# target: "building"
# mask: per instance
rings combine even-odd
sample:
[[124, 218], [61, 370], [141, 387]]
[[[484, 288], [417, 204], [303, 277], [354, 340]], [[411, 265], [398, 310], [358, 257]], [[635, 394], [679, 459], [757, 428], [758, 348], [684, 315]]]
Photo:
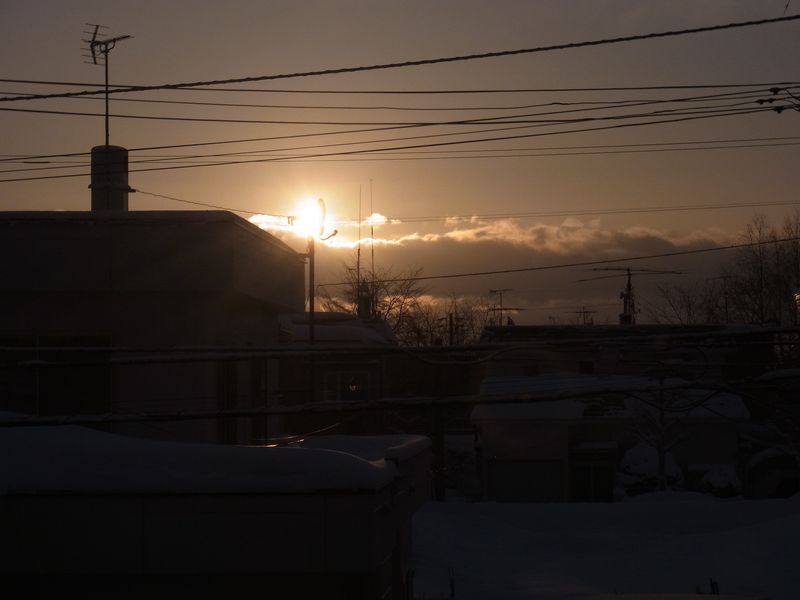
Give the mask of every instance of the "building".
[[14, 597], [46, 597], [73, 593], [88, 597], [189, 599], [258, 596], [340, 600], [405, 600], [412, 597], [411, 516], [428, 497], [430, 451], [427, 437], [401, 435], [358, 438], [339, 436], [315, 438], [297, 447], [242, 447], [144, 440], [71, 426], [3, 428], [0, 432], [0, 447], [6, 457], [0, 470], [0, 570], [5, 592]]
[[763, 373], [776, 358], [771, 345], [774, 335], [761, 326], [734, 325], [585, 325], [581, 326], [521, 326], [487, 327], [482, 334], [481, 343], [509, 346], [509, 351], [499, 354], [486, 370], [488, 375], [517, 375], [532, 376], [540, 374], [571, 373], [604, 375], [621, 374], [650, 374], [693, 379], [698, 377], [721, 379], [755, 376]]
[[[275, 367], [262, 360], [209, 360], [159, 361], [179, 348], [239, 347], [273, 345], [278, 342], [278, 314], [304, 310], [304, 258], [281, 241], [228, 211], [151, 211], [99, 210], [90, 212], [0, 212], [0, 251], [5, 256], [0, 273], [0, 344], [4, 368], [0, 369], [0, 409], [36, 415], [65, 415], [239, 408], [264, 405], [277, 384]], [[229, 443], [248, 443], [265, 436], [264, 419], [229, 419], [166, 423], [113, 425], [113, 431], [149, 437]], [[51, 366], [61, 361], [70, 367]]]
[[700, 489], [704, 479], [721, 472], [742, 474], [739, 447], [740, 426], [748, 422], [750, 414], [740, 396], [680, 380], [659, 380], [638, 376], [603, 376], [562, 374], [558, 375], [488, 377], [481, 386], [481, 402], [472, 411], [472, 421], [478, 432], [483, 497], [488, 500], [526, 502], [611, 501], [620, 493], [619, 485], [630, 485], [628, 493], [651, 491], [660, 475], [688, 489]]

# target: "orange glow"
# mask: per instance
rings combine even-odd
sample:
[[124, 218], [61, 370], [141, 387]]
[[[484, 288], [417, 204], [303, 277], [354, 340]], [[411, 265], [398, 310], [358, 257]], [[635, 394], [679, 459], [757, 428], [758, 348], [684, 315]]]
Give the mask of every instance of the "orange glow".
[[293, 212], [292, 227], [293, 231], [299, 235], [307, 237], [309, 236], [320, 237], [328, 227], [330, 216], [324, 208], [324, 204], [317, 199], [307, 198], [299, 203]]

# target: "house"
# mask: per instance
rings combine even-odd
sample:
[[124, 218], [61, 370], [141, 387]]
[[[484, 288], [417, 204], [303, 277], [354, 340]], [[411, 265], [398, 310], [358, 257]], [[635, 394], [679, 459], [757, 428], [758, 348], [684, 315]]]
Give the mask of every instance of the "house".
[[501, 501], [550, 502], [573, 501], [613, 501], [619, 484], [630, 484], [629, 492], [634, 494], [655, 483], [658, 476], [679, 478], [684, 487], [698, 489], [706, 476], [721, 472], [740, 471], [739, 426], [747, 422], [750, 415], [741, 396], [678, 379], [662, 380], [639, 376], [602, 376], [570, 374], [486, 377], [481, 388], [480, 401], [473, 410], [471, 419], [477, 430], [484, 499]]
[[526, 326], [487, 327], [482, 334], [481, 343], [508, 346], [508, 351], [499, 354], [486, 370], [488, 375], [533, 375], [571, 372], [582, 374], [659, 374], [670, 377], [726, 379], [760, 375], [776, 358], [771, 345], [773, 333], [760, 326], [736, 325], [638, 325]]
[[190, 599], [253, 596], [354, 600], [379, 598], [402, 600], [412, 597], [413, 576], [410, 570], [411, 516], [427, 498], [430, 444], [426, 437], [403, 435], [356, 438], [341, 436], [316, 437], [291, 447], [242, 447], [146, 440], [70, 426], [66, 427], [21, 427], [0, 429], [0, 450], [6, 458], [0, 470], [0, 570], [5, 592], [22, 597], [45, 597], [72, 593], [89, 597]]
[[[303, 310], [304, 286], [304, 259], [277, 238], [227, 211], [156, 211], [96, 210], [89, 212], [0, 212], [0, 250], [3, 256], [0, 281], [0, 409], [36, 415], [62, 415], [243, 408], [264, 405], [277, 384], [275, 367], [262, 360], [197, 360], [158, 362], [179, 348], [210, 349], [217, 347], [276, 345], [279, 337], [278, 314]], [[247, 443], [266, 435], [263, 419], [214, 419], [165, 423], [116, 424], [107, 429], [139, 436], [192, 441]]]

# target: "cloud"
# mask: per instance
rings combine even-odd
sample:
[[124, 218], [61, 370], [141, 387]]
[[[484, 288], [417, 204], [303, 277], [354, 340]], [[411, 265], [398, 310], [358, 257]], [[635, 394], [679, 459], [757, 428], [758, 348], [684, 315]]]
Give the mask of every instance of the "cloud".
[[[399, 275], [421, 268], [424, 276], [433, 276], [545, 267], [647, 256], [726, 245], [736, 240], [734, 235], [715, 228], [676, 233], [665, 229], [637, 225], [625, 227], [606, 227], [597, 219], [585, 221], [570, 216], [559, 223], [523, 223], [512, 219], [484, 220], [475, 218], [457, 222], [433, 232], [408, 231], [362, 239], [362, 267], [371, 264], [373, 249], [378, 269], [390, 268]], [[490, 288], [512, 288], [508, 306], [528, 307], [516, 322], [547, 322], [554, 317], [568, 323], [583, 306], [597, 311], [594, 322], [614, 322], [619, 312], [619, 292], [624, 284], [623, 279], [612, 278], [582, 283], [577, 280], [591, 278], [591, 265], [489, 275], [430, 279], [422, 282], [428, 294], [437, 298], [452, 295], [486, 297]], [[616, 265], [681, 271], [687, 275], [640, 276], [633, 281], [642, 303], [655, 297], [656, 285], [671, 282], [690, 283], [716, 274], [729, 255], [726, 251], [693, 255], [623, 262]], [[357, 242], [341, 235], [317, 246], [317, 272], [319, 282], [341, 281], [345, 265], [354, 265]], [[291, 234], [272, 218], [258, 222], [286, 241]]]

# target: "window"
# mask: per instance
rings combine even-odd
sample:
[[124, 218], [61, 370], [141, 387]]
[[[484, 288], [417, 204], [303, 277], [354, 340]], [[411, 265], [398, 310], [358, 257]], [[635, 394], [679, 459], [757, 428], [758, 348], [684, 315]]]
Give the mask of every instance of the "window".
[[[110, 336], [100, 335], [32, 335], [28, 336], [0, 336], [0, 345], [10, 349], [3, 352], [0, 361], [0, 406], [6, 410], [35, 415], [62, 415], [95, 414], [109, 412], [111, 408], [111, 368], [105, 363], [109, 357], [108, 351], [87, 349], [102, 349], [110, 346]], [[37, 368], [24, 365], [29, 361], [42, 361], [50, 365]], [[65, 366], [53, 366], [63, 362]]]
[[329, 401], [365, 401], [369, 399], [369, 374], [366, 372], [330, 372], [325, 375], [323, 394], [323, 399]]

